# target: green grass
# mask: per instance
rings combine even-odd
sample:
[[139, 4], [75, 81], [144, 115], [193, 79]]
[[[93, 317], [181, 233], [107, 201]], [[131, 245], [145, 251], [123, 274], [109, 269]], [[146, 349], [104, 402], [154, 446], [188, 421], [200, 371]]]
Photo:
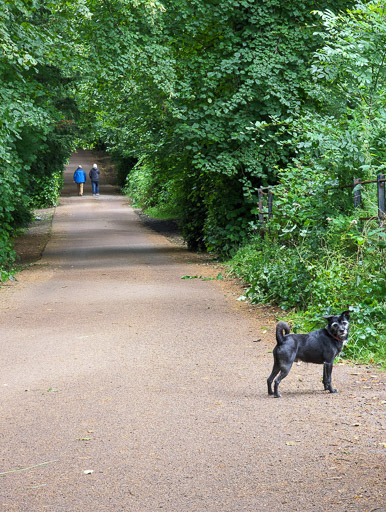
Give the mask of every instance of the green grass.
[[169, 205], [161, 205], [159, 206], [151, 207], [144, 210], [145, 214], [152, 218], [163, 220], [173, 220], [177, 218], [177, 213], [176, 209]]

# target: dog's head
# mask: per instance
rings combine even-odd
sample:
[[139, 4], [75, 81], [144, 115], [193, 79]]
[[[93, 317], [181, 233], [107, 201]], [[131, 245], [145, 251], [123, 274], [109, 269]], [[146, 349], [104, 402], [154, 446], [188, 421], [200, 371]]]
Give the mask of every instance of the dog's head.
[[350, 312], [345, 310], [340, 316], [333, 315], [324, 317], [328, 322], [327, 329], [330, 334], [336, 339], [343, 342], [346, 342], [348, 337]]

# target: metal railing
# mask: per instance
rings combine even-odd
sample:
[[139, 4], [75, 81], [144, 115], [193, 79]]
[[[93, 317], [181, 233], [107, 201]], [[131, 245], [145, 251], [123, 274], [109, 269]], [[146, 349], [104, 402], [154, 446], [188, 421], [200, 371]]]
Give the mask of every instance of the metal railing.
[[[384, 174], [379, 174], [375, 180], [368, 180], [354, 179], [352, 184], [343, 186], [330, 188], [329, 190], [351, 188], [353, 189], [353, 199], [355, 207], [360, 207], [362, 204], [362, 193], [361, 195], [362, 186], [371, 183], [377, 183], [378, 217], [373, 217], [361, 218], [361, 220], [378, 220], [381, 225], [385, 224], [386, 218], [385, 196], [386, 180]], [[269, 187], [260, 187], [258, 190], [258, 214], [259, 220], [263, 225], [266, 221], [266, 217], [271, 218], [273, 215], [273, 204], [274, 186]]]

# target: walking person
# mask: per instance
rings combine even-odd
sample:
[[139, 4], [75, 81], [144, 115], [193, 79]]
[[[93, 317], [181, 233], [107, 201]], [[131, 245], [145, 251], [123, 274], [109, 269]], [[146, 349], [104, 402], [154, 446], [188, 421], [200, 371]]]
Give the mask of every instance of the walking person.
[[83, 196], [84, 183], [86, 182], [86, 174], [81, 165], [80, 164], [76, 170], [75, 170], [73, 178], [73, 182], [77, 184], [78, 196]]
[[91, 180], [92, 186], [92, 190], [93, 196], [99, 196], [99, 176], [100, 172], [97, 166], [97, 164], [94, 164], [89, 173], [89, 176]]

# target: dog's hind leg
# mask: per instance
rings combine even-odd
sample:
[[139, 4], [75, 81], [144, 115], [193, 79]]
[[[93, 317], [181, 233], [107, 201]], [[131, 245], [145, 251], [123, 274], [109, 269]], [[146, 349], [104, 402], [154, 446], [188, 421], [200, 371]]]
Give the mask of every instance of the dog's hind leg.
[[268, 389], [268, 393], [269, 395], [273, 395], [274, 393], [272, 389], [272, 383], [274, 379], [279, 372], [280, 371], [280, 367], [277, 362], [275, 357], [275, 359], [272, 371], [270, 375], [267, 380]]
[[326, 361], [323, 365], [323, 381], [324, 389], [330, 391], [330, 393], [335, 393], [338, 391], [332, 387], [332, 383], [331, 379], [332, 373], [333, 363], [326, 363]]
[[278, 391], [280, 382], [287, 376], [292, 366], [291, 362], [289, 366], [281, 367], [279, 376], [275, 379], [274, 384], [274, 397], [277, 398], [281, 397], [281, 396]]

